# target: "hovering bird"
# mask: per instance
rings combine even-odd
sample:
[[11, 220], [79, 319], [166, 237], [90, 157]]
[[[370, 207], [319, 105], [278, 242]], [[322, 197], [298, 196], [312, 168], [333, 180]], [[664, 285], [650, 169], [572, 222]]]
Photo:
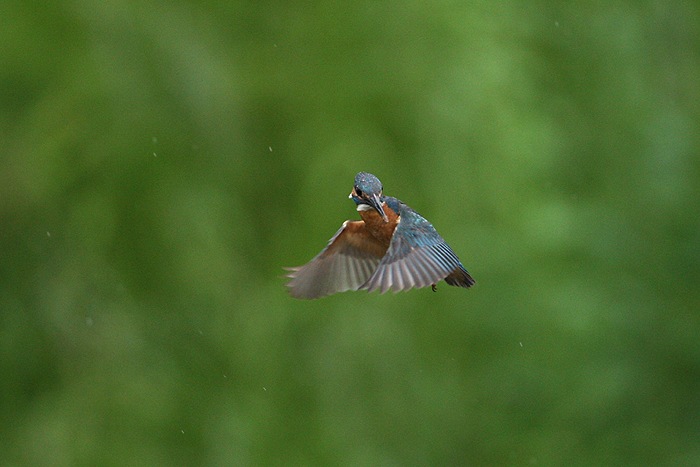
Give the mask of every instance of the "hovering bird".
[[383, 294], [390, 289], [395, 292], [429, 286], [435, 291], [436, 283], [443, 279], [449, 285], [469, 288], [475, 282], [453, 251], [437, 232], [431, 223], [398, 199], [383, 195], [383, 187], [378, 177], [366, 172], [361, 172], [356, 175], [353, 189], [348, 197], [355, 202], [362, 221], [345, 221], [323, 250], [307, 264], [299, 267], [288, 268], [290, 280], [287, 285], [292, 296], [301, 299], [313, 299], [348, 290], [380, 290]]

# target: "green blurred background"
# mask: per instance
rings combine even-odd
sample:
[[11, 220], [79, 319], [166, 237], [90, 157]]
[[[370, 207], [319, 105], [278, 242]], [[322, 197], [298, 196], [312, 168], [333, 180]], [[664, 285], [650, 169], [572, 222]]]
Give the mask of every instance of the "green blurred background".
[[[35, 1], [4, 0], [0, 18], [0, 464], [5, 465], [674, 465], [700, 465], [700, 7], [692, 1], [528, 2], [283, 2]], [[286, 294], [282, 267], [303, 264], [317, 253], [345, 219], [358, 217], [347, 195], [358, 170], [377, 174], [388, 193], [401, 199], [432, 221], [479, 282], [470, 290], [442, 286], [397, 294], [346, 293], [315, 301], [295, 301]]]

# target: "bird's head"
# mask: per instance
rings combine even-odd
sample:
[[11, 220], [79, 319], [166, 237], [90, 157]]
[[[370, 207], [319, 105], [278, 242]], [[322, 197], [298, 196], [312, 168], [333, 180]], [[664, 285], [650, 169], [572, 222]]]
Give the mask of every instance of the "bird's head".
[[379, 179], [375, 176], [369, 173], [361, 172], [356, 175], [353, 189], [349, 196], [357, 205], [357, 210], [361, 211], [374, 209], [381, 215], [385, 222], [388, 222], [388, 218], [382, 206], [383, 187]]

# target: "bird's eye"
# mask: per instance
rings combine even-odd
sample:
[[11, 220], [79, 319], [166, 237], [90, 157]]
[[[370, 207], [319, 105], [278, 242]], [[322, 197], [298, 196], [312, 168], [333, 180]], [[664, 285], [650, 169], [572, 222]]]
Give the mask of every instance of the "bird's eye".
[[360, 197], [362, 197], [362, 191], [357, 187], [355, 187], [355, 191], [357, 196]]

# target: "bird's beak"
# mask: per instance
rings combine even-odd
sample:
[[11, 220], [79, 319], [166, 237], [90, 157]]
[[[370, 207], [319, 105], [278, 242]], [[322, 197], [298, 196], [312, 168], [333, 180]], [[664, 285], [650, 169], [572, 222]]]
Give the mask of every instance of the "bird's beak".
[[368, 199], [369, 203], [382, 217], [386, 224], [387, 223], [389, 222], [388, 217], [385, 212], [382, 206], [382, 203], [380, 199], [378, 194], [374, 194]]

